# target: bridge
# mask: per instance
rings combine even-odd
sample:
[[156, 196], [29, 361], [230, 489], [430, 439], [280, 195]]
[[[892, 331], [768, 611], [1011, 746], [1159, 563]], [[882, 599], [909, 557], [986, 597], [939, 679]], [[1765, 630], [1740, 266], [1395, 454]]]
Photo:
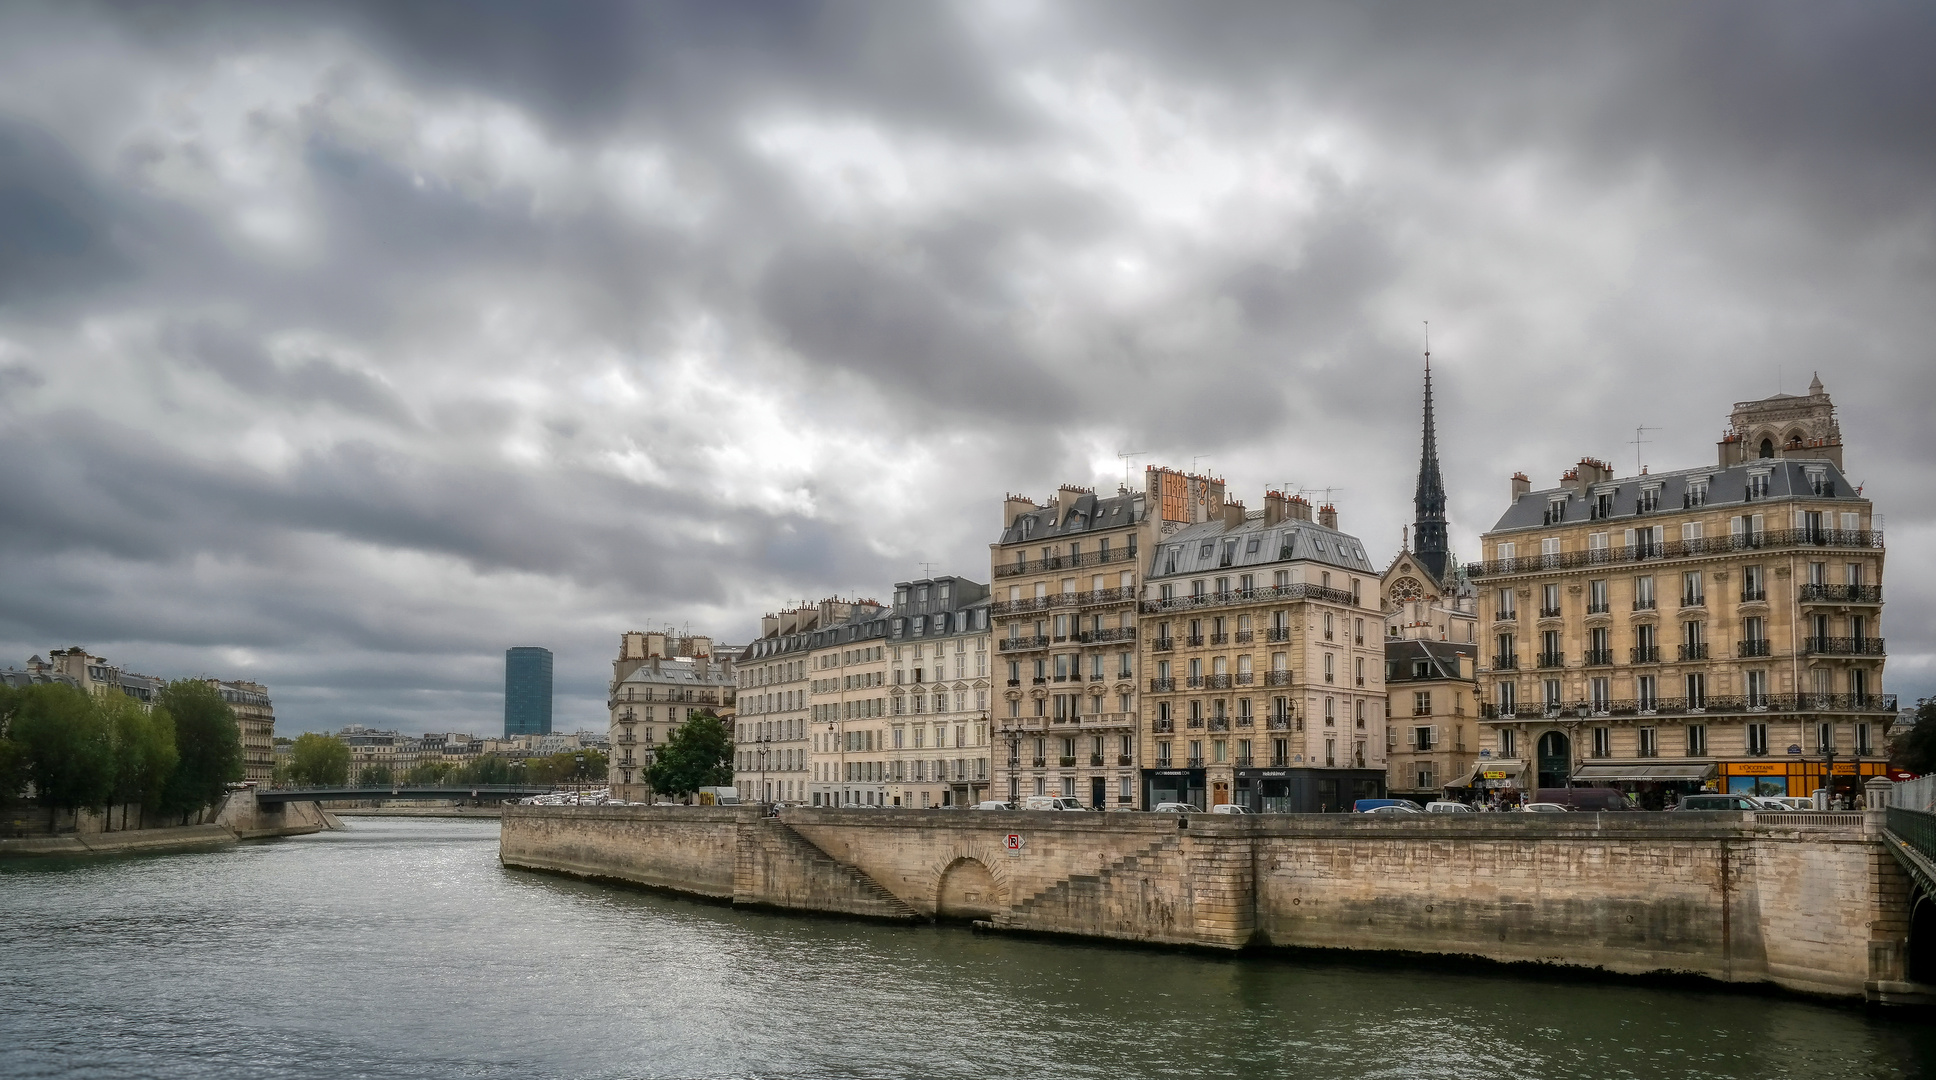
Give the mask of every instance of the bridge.
[[1914, 894], [1910, 901], [1907, 946], [1907, 972], [1910, 979], [1922, 984], [1936, 984], [1936, 814], [1903, 807], [1888, 807], [1882, 832], [1883, 843], [1912, 881]]
[[255, 795], [258, 804], [272, 805], [296, 802], [317, 802], [367, 800], [405, 801], [410, 800], [475, 800], [486, 803], [518, 800], [525, 797], [550, 794], [557, 789], [547, 786], [515, 785], [470, 785], [466, 786], [397, 784], [381, 786], [349, 786], [294, 788], [256, 788]]

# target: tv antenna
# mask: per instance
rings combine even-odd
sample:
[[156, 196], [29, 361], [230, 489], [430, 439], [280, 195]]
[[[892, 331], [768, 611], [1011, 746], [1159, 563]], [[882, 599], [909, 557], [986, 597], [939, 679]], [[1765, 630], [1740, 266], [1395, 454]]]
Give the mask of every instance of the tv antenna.
[[1631, 443], [1636, 448], [1636, 476], [1644, 470], [1642, 459], [1642, 446], [1651, 444], [1652, 440], [1648, 440], [1643, 437], [1644, 432], [1663, 430], [1662, 428], [1644, 425], [1636, 426], [1636, 434]]
[[1123, 462], [1124, 474], [1123, 486], [1126, 490], [1130, 488], [1131, 472], [1133, 459], [1146, 455], [1151, 452], [1145, 451], [1126, 451], [1116, 454]]
[[921, 561], [917, 564], [923, 567], [924, 576], [931, 578], [933, 577], [932, 569], [937, 563], [929, 561]]

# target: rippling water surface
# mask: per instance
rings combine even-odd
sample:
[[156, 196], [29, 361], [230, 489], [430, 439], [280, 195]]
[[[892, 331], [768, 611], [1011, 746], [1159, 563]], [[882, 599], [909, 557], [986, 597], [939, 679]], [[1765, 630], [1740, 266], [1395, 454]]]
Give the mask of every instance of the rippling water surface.
[[909, 928], [752, 913], [501, 869], [495, 823], [360, 818], [348, 831], [199, 853], [83, 862], [0, 864], [0, 1075], [28, 1077], [852, 1077], [1529, 1077], [1900, 1077], [1936, 1072], [1936, 1029], [1915, 1019], [1743, 995], [1130, 950], [975, 935], [959, 928]]

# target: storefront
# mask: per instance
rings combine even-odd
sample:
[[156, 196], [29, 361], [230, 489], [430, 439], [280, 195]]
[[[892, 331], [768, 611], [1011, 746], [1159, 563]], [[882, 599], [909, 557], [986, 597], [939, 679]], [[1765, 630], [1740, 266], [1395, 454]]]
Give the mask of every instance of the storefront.
[[1573, 786], [1613, 787], [1629, 794], [1640, 808], [1651, 810], [1667, 809], [1677, 805], [1681, 797], [1708, 789], [1718, 775], [1718, 767], [1710, 763], [1689, 763], [1685, 764], [1586, 765], [1573, 773]]
[[1373, 770], [1355, 770], [1280, 768], [1235, 769], [1233, 801], [1254, 813], [1322, 813], [1348, 810], [1353, 799], [1384, 797], [1384, 774]]
[[[1808, 797], [1825, 786], [1827, 762], [1820, 760], [1807, 760], [1795, 755], [1783, 760], [1765, 759], [1723, 763], [1719, 766], [1721, 789], [1731, 794]], [[1887, 775], [1887, 764], [1883, 759], [1835, 762], [1836, 793], [1846, 797], [1859, 793], [1862, 784], [1872, 777]]]
[[1145, 808], [1152, 810], [1161, 803], [1170, 802], [1187, 803], [1201, 809], [1208, 809], [1205, 769], [1157, 769], [1144, 771]]

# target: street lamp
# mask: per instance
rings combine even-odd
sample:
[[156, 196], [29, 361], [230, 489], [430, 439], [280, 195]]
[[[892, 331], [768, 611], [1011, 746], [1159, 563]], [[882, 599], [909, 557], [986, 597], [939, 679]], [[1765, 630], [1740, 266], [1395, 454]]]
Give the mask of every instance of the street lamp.
[[1008, 744], [1009, 800], [1012, 809], [1019, 801], [1019, 741], [1021, 736], [1012, 719], [1005, 719], [1001, 730]]

